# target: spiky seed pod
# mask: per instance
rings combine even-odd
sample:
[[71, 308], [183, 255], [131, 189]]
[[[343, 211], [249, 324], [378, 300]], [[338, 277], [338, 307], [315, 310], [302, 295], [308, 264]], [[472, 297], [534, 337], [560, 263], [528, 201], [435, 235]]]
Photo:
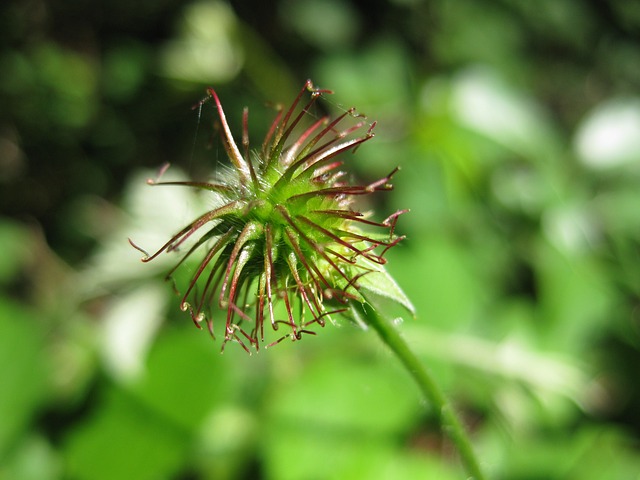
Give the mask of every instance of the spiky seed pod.
[[[385, 263], [384, 253], [403, 238], [394, 234], [397, 217], [405, 211], [397, 211], [381, 222], [370, 220], [367, 215], [353, 209], [355, 197], [391, 189], [390, 181], [397, 168], [384, 178], [367, 185], [352, 185], [346, 181], [339, 155], [352, 150], [373, 137], [373, 126], [352, 108], [334, 119], [322, 117], [303, 127], [303, 120], [314, 119], [307, 113], [317, 99], [331, 91], [315, 89], [308, 80], [287, 111], [280, 109], [265, 137], [259, 153], [249, 149], [247, 108], [243, 115], [242, 152], [234, 140], [216, 92], [210, 87], [203, 102], [212, 99], [218, 114], [225, 149], [233, 168], [232, 173], [216, 182], [172, 182], [148, 181], [152, 185], [179, 185], [205, 190], [216, 196], [218, 207], [203, 214], [187, 225], [153, 254], [149, 254], [130, 240], [131, 244], [144, 254], [143, 262], [151, 261], [163, 252], [185, 250], [179, 262], [167, 275], [168, 280], [188, 260], [197, 258], [197, 266], [182, 294], [181, 309], [189, 312], [194, 323], [200, 328], [204, 321], [215, 338], [219, 316], [224, 315], [223, 345], [234, 340], [249, 352], [249, 346], [257, 349], [265, 340], [265, 316], [275, 332], [283, 325], [288, 330], [268, 345], [272, 345], [286, 338], [298, 340], [315, 325], [323, 326], [331, 316], [347, 311], [349, 300], [365, 301], [360, 291], [363, 281]], [[340, 127], [345, 118], [355, 118], [355, 125]], [[301, 101], [307, 92], [311, 98], [301, 107]], [[399, 302], [410, 308], [408, 300]], [[364, 233], [377, 228], [379, 233]]]

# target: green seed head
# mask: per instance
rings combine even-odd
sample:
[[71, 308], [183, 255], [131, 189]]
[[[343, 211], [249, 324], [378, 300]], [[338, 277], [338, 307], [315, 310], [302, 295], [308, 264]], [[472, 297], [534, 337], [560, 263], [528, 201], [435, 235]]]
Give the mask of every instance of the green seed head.
[[[244, 110], [241, 148], [235, 143], [216, 92], [210, 88], [204, 101], [213, 100], [220, 121], [222, 138], [234, 172], [217, 182], [169, 182], [149, 181], [153, 185], [180, 185], [211, 191], [220, 206], [204, 213], [187, 225], [151, 256], [132, 242], [133, 246], [144, 253], [143, 261], [148, 262], [163, 252], [182, 251], [182, 257], [166, 278], [171, 278], [179, 266], [194, 260], [196, 265], [189, 282], [182, 291], [181, 309], [189, 312], [196, 326], [206, 324], [211, 334], [223, 336], [223, 345], [230, 341], [238, 342], [247, 352], [265, 342], [264, 324], [268, 322], [273, 330], [285, 329], [268, 347], [286, 338], [297, 340], [305, 333], [312, 333], [315, 326], [322, 326], [334, 315], [347, 312], [350, 300], [363, 302], [362, 285], [373, 285], [367, 277], [380, 272], [384, 253], [403, 238], [394, 234], [397, 217], [405, 211], [396, 212], [381, 222], [375, 222], [353, 208], [356, 197], [392, 188], [389, 182], [396, 169], [384, 178], [367, 185], [352, 185], [346, 181], [340, 156], [372, 138], [374, 124], [370, 124], [352, 109], [333, 119], [323, 117], [303, 126], [312, 117], [307, 113], [315, 101], [330, 91], [315, 89], [308, 80], [289, 109], [279, 111], [258, 152], [250, 152], [247, 128], [248, 112]], [[357, 123], [346, 128], [340, 126], [346, 118], [355, 118]], [[301, 105], [304, 94], [311, 96], [305, 105]]]

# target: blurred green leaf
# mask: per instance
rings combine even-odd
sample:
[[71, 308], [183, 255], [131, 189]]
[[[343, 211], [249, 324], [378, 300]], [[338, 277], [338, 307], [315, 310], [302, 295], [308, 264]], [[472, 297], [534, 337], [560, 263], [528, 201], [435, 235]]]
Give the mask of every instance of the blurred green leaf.
[[574, 147], [579, 158], [588, 167], [600, 171], [628, 166], [635, 167], [636, 175], [639, 171], [637, 167], [640, 160], [640, 97], [635, 97], [611, 99], [600, 104], [583, 119], [576, 134]]
[[598, 336], [611, 320], [608, 313], [617, 302], [617, 294], [607, 280], [606, 273], [595, 259], [584, 256], [580, 258], [568, 258], [552, 246], [543, 242], [538, 249], [537, 279], [540, 296], [540, 314], [538, 326], [540, 336], [547, 345], [555, 345], [557, 349], [577, 354], [585, 348]]
[[570, 436], [534, 436], [518, 435], [516, 439], [519, 445], [518, 449], [511, 449], [508, 461], [510, 476], [516, 478], [534, 477], [555, 480], [570, 478], [589, 480], [635, 478], [640, 468], [640, 462], [637, 456], [629, 449], [630, 445], [624, 435], [612, 429], [607, 431], [585, 425]]
[[178, 471], [185, 459], [188, 448], [189, 437], [181, 431], [122, 391], [115, 388], [107, 390], [105, 399], [98, 404], [100, 408], [86, 421], [71, 432], [64, 446], [64, 454], [68, 477], [78, 479], [105, 480], [129, 478], [144, 479], [170, 478]]
[[38, 435], [33, 435], [25, 437], [22, 442], [14, 447], [3, 463], [0, 466], [0, 478], [4, 479], [19, 480], [53, 480], [61, 478], [62, 467], [58, 451], [45, 438]]
[[[316, 71], [317, 82], [323, 88], [330, 88], [336, 92], [334, 96], [328, 97], [327, 101], [336, 103], [345, 109], [358, 105], [358, 110], [370, 117], [377, 118], [385, 114], [388, 122], [402, 110], [409, 93], [405, 79], [408, 73], [405, 53], [400, 43], [394, 38], [379, 38], [369, 44], [365, 49], [358, 51], [356, 56], [339, 50], [332, 55], [318, 61]], [[369, 81], [375, 78], [375, 82]]]
[[413, 300], [418, 317], [430, 325], [449, 330], [465, 330], [475, 319], [478, 314], [483, 296], [483, 284], [476, 271], [472, 261], [473, 257], [461, 246], [443, 236], [433, 236], [416, 242], [396, 256], [394, 268], [398, 282], [403, 285], [408, 297]]
[[[228, 354], [223, 359], [218, 352], [219, 344], [211, 342], [207, 332], [185, 327], [180, 329], [172, 329], [160, 335], [149, 353], [145, 369], [139, 382], [131, 385], [131, 392], [141, 403], [176, 427], [188, 432], [194, 432], [207, 416], [219, 404], [234, 394], [228, 363], [234, 354]], [[184, 320], [188, 322], [188, 317], [184, 315]]]
[[39, 407], [45, 402], [47, 387], [43, 331], [38, 328], [39, 317], [32, 311], [2, 295], [0, 299], [0, 392], [4, 392], [0, 396], [0, 458], [29, 424]]
[[0, 284], [6, 284], [14, 279], [17, 274], [24, 266], [30, 255], [29, 240], [29, 236], [25, 229], [16, 223], [10, 220], [0, 218], [0, 249], [3, 253], [0, 257]]
[[[386, 367], [386, 357], [366, 362], [356, 360], [347, 355], [335, 354], [330, 358], [320, 358], [309, 364], [295, 377], [283, 378], [266, 400], [268, 414], [261, 441], [268, 478], [287, 479], [314, 478], [385, 478], [375, 475], [375, 459], [385, 459], [386, 468], [394, 462], [395, 446], [408, 431], [416, 427], [416, 415], [420, 409], [417, 391], [400, 369]], [[327, 452], [331, 452], [331, 461], [326, 460]], [[366, 477], [365, 472], [375, 476]]]
[[359, 18], [351, 4], [343, 0], [298, 0], [281, 2], [280, 14], [284, 23], [294, 30], [308, 42], [322, 49], [330, 50], [349, 45], [358, 34], [359, 26]]
[[149, 54], [145, 46], [139, 43], [127, 43], [113, 48], [106, 53], [104, 61], [104, 68], [103, 77], [105, 94], [117, 100], [122, 101], [130, 100], [138, 91], [142, 84], [146, 71], [149, 67]]
[[238, 27], [236, 18], [233, 12], [225, 2], [217, 1], [201, 1], [191, 3], [185, 8], [180, 24], [180, 33], [178, 37], [167, 42], [164, 46], [162, 52], [162, 71], [167, 77], [182, 80], [199, 83], [228, 81], [238, 73], [242, 65], [244, 56], [239, 44], [235, 41], [234, 36]]

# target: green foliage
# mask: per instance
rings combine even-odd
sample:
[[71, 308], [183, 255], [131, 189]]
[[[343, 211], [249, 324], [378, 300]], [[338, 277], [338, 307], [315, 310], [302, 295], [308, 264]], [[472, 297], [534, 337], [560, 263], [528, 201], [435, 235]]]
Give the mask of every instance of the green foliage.
[[0, 455], [5, 455], [28, 426], [46, 397], [46, 371], [44, 361], [42, 332], [38, 329], [33, 335], [32, 330], [37, 317], [24, 307], [5, 297], [0, 299], [0, 330], [3, 334], [0, 340], [0, 363], [2, 370], [0, 377], [0, 387], [3, 393], [0, 399], [0, 414], [3, 420], [0, 424]]
[[354, 179], [365, 185], [400, 165], [393, 192], [359, 208], [383, 213], [408, 208], [395, 229], [408, 239], [388, 253], [387, 276], [366, 280], [366, 294], [379, 303], [416, 309], [398, 328], [444, 387], [466, 421], [489, 479], [628, 479], [638, 473], [640, 332], [638, 312], [640, 293], [640, 149], [638, 8], [634, 2], [394, 1], [370, 4], [345, 0], [254, 2], [111, 2], [97, 16], [93, 4], [72, 1], [40, 8], [15, 0], [0, 6], [0, 286], [0, 479], [212, 478], [335, 479], [462, 478], [462, 469], [410, 379], [370, 333], [347, 323], [329, 324], [301, 342], [285, 342], [250, 357], [231, 348], [221, 356], [216, 344], [182, 315], [164, 274], [177, 259], [168, 254], [144, 268], [126, 238], [157, 248], [196, 212], [213, 207], [207, 193], [148, 187], [145, 182], [166, 161], [175, 164], [166, 179], [203, 178], [228, 168], [223, 144], [212, 133], [212, 110], [190, 111], [211, 83], [224, 99], [232, 132], [242, 132], [241, 107], [249, 104], [251, 144], [258, 146], [274, 113], [264, 102], [289, 102], [306, 77], [337, 94], [326, 98], [328, 111], [356, 107], [377, 123], [374, 137], [346, 162]]

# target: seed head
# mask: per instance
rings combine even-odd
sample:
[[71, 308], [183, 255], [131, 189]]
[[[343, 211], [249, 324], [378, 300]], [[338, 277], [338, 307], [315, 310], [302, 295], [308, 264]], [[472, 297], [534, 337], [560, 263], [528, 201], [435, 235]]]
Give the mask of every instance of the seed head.
[[[182, 257], [166, 277], [171, 280], [178, 267], [196, 261], [188, 284], [181, 294], [181, 309], [189, 312], [198, 329], [205, 323], [212, 336], [223, 335], [223, 346], [230, 341], [238, 342], [247, 352], [265, 343], [264, 323], [269, 323], [275, 332], [284, 327], [287, 331], [266, 346], [271, 346], [286, 338], [297, 340], [336, 315], [347, 312], [352, 301], [365, 302], [363, 291], [398, 287], [385, 276], [379, 278], [379, 289], [369, 276], [383, 271], [384, 253], [403, 239], [394, 233], [397, 218], [406, 211], [397, 211], [381, 222], [370, 220], [369, 215], [353, 209], [356, 197], [392, 189], [390, 181], [397, 168], [385, 177], [368, 185], [352, 185], [346, 180], [340, 156], [372, 138], [375, 123], [370, 124], [352, 108], [333, 119], [326, 117], [315, 119], [308, 113], [311, 106], [323, 95], [332, 92], [315, 88], [308, 80], [289, 108], [279, 110], [259, 150], [252, 151], [249, 145], [247, 108], [243, 112], [242, 151], [234, 140], [216, 92], [210, 87], [203, 102], [213, 100], [219, 119], [224, 147], [233, 168], [230, 173], [214, 182], [164, 182], [149, 179], [150, 185], [180, 185], [208, 191], [215, 196], [218, 207], [204, 213], [187, 225], [153, 254], [149, 254], [130, 240], [132, 246], [144, 253], [143, 262], [149, 262], [164, 252], [181, 252]], [[410, 304], [401, 293], [389, 295], [410, 309]], [[349, 118], [353, 120], [348, 127], [340, 126]], [[302, 106], [302, 99], [307, 93], [310, 99]]]

